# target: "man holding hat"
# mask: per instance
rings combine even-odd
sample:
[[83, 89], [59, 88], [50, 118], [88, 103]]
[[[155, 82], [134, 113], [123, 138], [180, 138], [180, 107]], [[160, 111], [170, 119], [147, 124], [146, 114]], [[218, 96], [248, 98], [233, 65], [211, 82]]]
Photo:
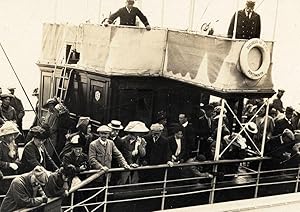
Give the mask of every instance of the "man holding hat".
[[11, 98], [10, 105], [15, 109], [17, 118], [17, 125], [18, 125], [20, 130], [22, 131], [22, 121], [25, 114], [24, 108], [21, 100], [14, 95], [15, 91], [16, 88], [14, 87], [8, 87], [8, 89], [10, 92], [10, 93], [13, 97]]
[[[115, 158], [121, 167], [123, 167], [126, 169], [130, 169], [130, 167], [121, 153], [115, 145], [113, 141], [109, 139], [110, 134], [111, 132], [111, 128], [106, 125], [101, 125], [97, 130], [98, 133], [99, 131], [99, 138], [95, 140], [90, 144], [89, 151], [89, 161], [92, 169], [101, 169], [105, 171], [108, 171], [111, 167], [111, 163], [113, 158]], [[99, 179], [103, 182], [104, 178]], [[110, 179], [110, 175], [106, 176]]]
[[48, 199], [44, 192], [42, 188], [48, 181], [48, 173], [44, 168], [40, 166], [36, 166], [31, 172], [21, 175], [17, 177], [12, 181], [9, 189], [1, 205], [0, 211], [7, 212], [14, 211], [19, 209], [24, 208], [34, 207], [42, 204], [43, 203], [47, 203]]
[[[246, 0], [246, 6], [243, 10], [239, 10], [237, 15], [236, 32], [236, 38], [239, 39], [243, 39], [260, 38], [261, 28], [261, 24], [260, 15], [255, 12], [254, 13], [255, 0]], [[235, 18], [236, 14], [232, 17], [228, 31], [228, 37], [232, 38], [233, 37], [233, 33], [235, 26]]]
[[108, 23], [105, 23], [104, 26], [109, 26], [107, 25], [113, 23], [115, 19], [120, 18], [120, 25], [135, 26], [136, 26], [136, 17], [140, 17], [139, 18], [143, 23], [145, 26], [147, 30], [151, 30], [151, 28], [148, 21], [146, 17], [138, 8], [133, 6], [135, 2], [135, 0], [126, 0], [126, 6], [122, 8], [121, 8], [116, 12], [111, 15], [108, 20]]

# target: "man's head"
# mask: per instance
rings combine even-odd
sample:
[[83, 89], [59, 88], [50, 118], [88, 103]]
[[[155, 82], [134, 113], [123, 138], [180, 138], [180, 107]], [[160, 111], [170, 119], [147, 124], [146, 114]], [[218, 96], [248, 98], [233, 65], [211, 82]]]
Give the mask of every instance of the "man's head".
[[106, 141], [109, 137], [111, 132], [111, 127], [110, 129], [107, 125], [104, 125], [100, 126], [97, 130], [98, 133], [99, 131], [99, 136], [102, 141]]
[[162, 124], [156, 123], [154, 124], [152, 124], [150, 128], [152, 135], [156, 140], [160, 137], [162, 132], [164, 128]]
[[108, 125], [109, 128], [110, 126], [111, 130], [110, 136], [113, 138], [118, 136], [119, 132], [119, 131], [123, 129], [123, 126], [122, 126], [120, 121], [118, 120], [111, 120], [111, 121]]
[[39, 126], [36, 126], [32, 128], [31, 127], [30, 131], [32, 134], [34, 139], [34, 143], [37, 147], [41, 147], [43, 144], [45, 140], [46, 139], [47, 139], [49, 135], [46, 129], [43, 128]]
[[286, 91], [282, 89], [278, 89], [277, 97], [280, 99], [283, 95], [285, 92]]
[[132, 9], [135, 2], [134, 0], [126, 0], [126, 6], [128, 9]]
[[8, 107], [10, 105], [11, 99], [13, 96], [10, 94], [1, 94], [2, 105], [5, 107]]
[[31, 181], [32, 185], [35, 186], [40, 186], [38, 185], [44, 186], [48, 181], [48, 174], [44, 167], [40, 166], [36, 166], [33, 170], [32, 172]]
[[176, 139], [182, 139], [183, 137], [183, 131], [182, 127], [178, 126], [176, 126], [174, 130], [174, 134]]
[[255, 4], [255, 0], [247, 0], [246, 3], [246, 8], [247, 12], [252, 12], [254, 9]]
[[179, 122], [181, 125], [187, 122], [188, 120], [186, 114], [182, 113], [178, 115], [180, 116], [178, 118]]
[[286, 117], [289, 121], [292, 117], [294, 112], [294, 110], [291, 106], [287, 106], [289, 107], [286, 107], [285, 114]]

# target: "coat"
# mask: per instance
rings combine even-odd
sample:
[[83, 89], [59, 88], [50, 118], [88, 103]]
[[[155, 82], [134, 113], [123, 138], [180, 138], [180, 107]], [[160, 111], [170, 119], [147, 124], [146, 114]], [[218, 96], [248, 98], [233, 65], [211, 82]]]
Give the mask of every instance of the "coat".
[[67, 166], [71, 164], [75, 166], [77, 174], [78, 173], [80, 173], [80, 166], [84, 165], [87, 166], [88, 164], [88, 157], [87, 155], [83, 153], [77, 157], [76, 157], [74, 152], [72, 151], [64, 155], [63, 160], [63, 166]]
[[12, 106], [8, 106], [8, 108], [6, 108], [2, 106], [0, 106], [0, 108], [4, 121], [16, 121], [17, 119], [16, 111], [15, 110]]
[[4, 175], [13, 175], [18, 173], [9, 167], [9, 163], [17, 163], [19, 166], [20, 162], [19, 159], [18, 150], [17, 146], [15, 144], [13, 145], [14, 151], [14, 155], [11, 155], [9, 154], [10, 150], [8, 146], [5, 142], [1, 141], [0, 142], [0, 168]]
[[[241, 10], [239, 11], [238, 12], [237, 24], [236, 31], [236, 38], [239, 39], [243, 39], [260, 38], [261, 28], [261, 24], [260, 15], [253, 11], [250, 20], [246, 15], [245, 10]], [[230, 24], [228, 31], [228, 37], [232, 38], [233, 37], [233, 33], [235, 20], [235, 15], [233, 15]]]
[[[177, 157], [176, 161], [180, 161], [182, 162], [186, 160], [187, 159], [186, 154], [186, 145], [183, 137], [181, 140], [181, 151], [179, 155], [177, 156], [175, 157]], [[175, 136], [171, 136], [173, 137], [169, 137], [169, 143], [172, 154], [172, 155], [176, 156], [175, 155], [177, 149], [177, 145], [178, 146], [175, 139]]]
[[134, 7], [132, 8], [130, 13], [128, 12], [126, 7], [122, 7], [124, 8], [121, 8], [110, 16], [108, 21], [110, 24], [114, 22], [115, 19], [119, 17], [120, 19], [120, 25], [136, 26], [136, 16], [138, 16], [145, 26], [149, 25], [148, 21], [146, 17], [138, 8]]
[[21, 100], [15, 96], [12, 98], [11, 99], [10, 105], [15, 109], [17, 118], [17, 121], [21, 121], [23, 118], [25, 114], [23, 105]]
[[100, 141], [100, 138], [97, 139], [91, 142], [89, 149], [89, 160], [91, 167], [92, 168], [96, 169], [100, 169], [104, 166], [111, 168], [112, 157], [113, 158], [114, 157], [123, 168], [127, 163], [120, 151], [118, 150], [113, 141], [112, 141], [108, 139], [107, 140], [106, 146], [103, 146]]
[[33, 170], [37, 165], [42, 166], [48, 170], [55, 170], [58, 168], [57, 166], [47, 152], [47, 150], [43, 147], [42, 146], [43, 152], [42, 151], [43, 160], [40, 164], [41, 157], [40, 153], [37, 147], [34, 143], [33, 140], [31, 141], [25, 145], [21, 160], [23, 173], [24, 172], [27, 172]]
[[135, 149], [135, 147], [136, 141], [132, 143], [130, 143], [130, 138], [131, 137], [127, 136], [123, 138], [124, 148], [124, 154], [122, 153], [124, 156], [128, 164], [137, 163], [135, 164], [140, 164], [140, 158], [145, 156], [146, 154], [146, 148], [145, 150], [146, 143], [144, 139], [145, 138], [138, 137], [136, 138], [141, 140], [141, 144], [137, 146], [138, 154], [134, 156], [133, 157], [132, 153]]
[[170, 150], [168, 139], [162, 136], [161, 135], [155, 143], [153, 140], [153, 139], [152, 135], [148, 135], [143, 138], [147, 141], [146, 148], [146, 155], [144, 158], [148, 166], [149, 165], [154, 165], [165, 164], [169, 161], [171, 161], [172, 155], [171, 148]]
[[29, 173], [26, 173], [17, 177], [13, 180], [5, 197], [1, 205], [0, 212], [8, 212], [17, 210], [22, 208], [29, 207], [34, 207], [39, 205], [42, 204], [42, 200], [35, 197], [44, 195], [44, 193], [40, 185], [39, 187], [38, 185], [37, 192], [34, 192], [30, 179], [32, 174], [32, 172]]

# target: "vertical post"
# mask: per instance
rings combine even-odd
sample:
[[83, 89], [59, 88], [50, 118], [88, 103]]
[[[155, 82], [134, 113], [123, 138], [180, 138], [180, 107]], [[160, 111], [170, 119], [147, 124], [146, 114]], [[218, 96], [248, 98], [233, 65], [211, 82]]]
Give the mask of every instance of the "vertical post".
[[161, 13], [161, 27], [164, 27], [164, 19], [165, 5], [165, 0], [160, 1], [162, 2]]
[[259, 185], [260, 179], [260, 175], [262, 163], [262, 161], [259, 161], [259, 163], [257, 175], [256, 184], [254, 198], [257, 198], [258, 196]]
[[188, 30], [192, 30], [193, 28], [194, 16], [195, 4], [195, 0], [190, 0], [190, 4], [189, 19], [189, 23]]
[[236, 37], [237, 22], [238, 15], [239, 5], [239, 0], [236, 0], [236, 8], [235, 19], [234, 24], [233, 35], [233, 39], [237, 38]]
[[267, 104], [265, 118], [264, 127], [263, 134], [261, 150], [261, 157], [265, 156], [264, 155], [264, 150], [266, 139], [266, 134], [268, 121], [269, 105], [269, 99], [267, 99], [266, 104]]
[[105, 192], [104, 201], [104, 205], [103, 212], [106, 212], [107, 210], [107, 201], [108, 197], [107, 199], [108, 194], [109, 178], [107, 175], [106, 177]]
[[273, 42], [275, 40], [275, 36], [277, 27], [278, 15], [279, 1], [280, 0], [277, 0], [276, 5], [275, 20], [275, 22], [273, 30]]
[[[221, 104], [220, 119], [219, 117], [218, 124], [217, 135], [215, 151], [214, 157], [214, 161], [218, 161], [220, 156], [220, 149], [222, 133], [223, 117], [225, 101], [226, 100], [222, 99]], [[214, 178], [212, 180], [212, 189], [210, 193], [209, 202], [211, 205], [214, 201], [214, 196], [216, 181], [216, 176], [214, 176]], [[217, 171], [218, 166], [216, 163], [213, 168], [213, 172], [216, 173]]]
[[299, 182], [300, 168], [300, 163], [298, 166], [298, 171], [296, 180], [295, 193], [298, 192]]
[[71, 193], [71, 209], [72, 207], [71, 212], [73, 212], [74, 198], [74, 193], [75, 192]]
[[165, 169], [164, 179], [163, 188], [162, 197], [161, 210], [164, 210], [165, 200], [166, 196], [165, 198], [166, 192], [167, 178], [168, 172], [168, 168]]

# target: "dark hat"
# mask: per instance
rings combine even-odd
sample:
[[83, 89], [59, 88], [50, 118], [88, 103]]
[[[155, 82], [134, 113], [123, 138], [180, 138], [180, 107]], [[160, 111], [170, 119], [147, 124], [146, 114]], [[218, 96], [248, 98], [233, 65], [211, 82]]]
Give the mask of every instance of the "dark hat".
[[70, 143], [72, 146], [72, 148], [79, 148], [79, 147], [83, 148], [83, 145], [79, 142], [80, 136], [78, 135], [76, 135], [72, 137], [70, 141]]
[[39, 89], [37, 88], [36, 87], [33, 91], [32, 96], [38, 96], [39, 94]]
[[293, 113], [294, 111], [293, 107], [289, 106], [287, 107], [286, 108], [285, 112], [288, 113]]
[[57, 99], [55, 98], [50, 98], [50, 100], [49, 98], [43, 106], [44, 108], [48, 108], [50, 104], [51, 104], [55, 105], [59, 103]]
[[278, 89], [278, 92], [280, 92], [284, 93], [286, 91], [283, 89]]
[[9, 87], [7, 88], [9, 91], [17, 89], [14, 87]]
[[45, 139], [49, 137], [49, 135], [45, 129], [39, 126], [35, 126], [31, 128], [30, 131], [33, 136], [34, 137], [40, 139]]

